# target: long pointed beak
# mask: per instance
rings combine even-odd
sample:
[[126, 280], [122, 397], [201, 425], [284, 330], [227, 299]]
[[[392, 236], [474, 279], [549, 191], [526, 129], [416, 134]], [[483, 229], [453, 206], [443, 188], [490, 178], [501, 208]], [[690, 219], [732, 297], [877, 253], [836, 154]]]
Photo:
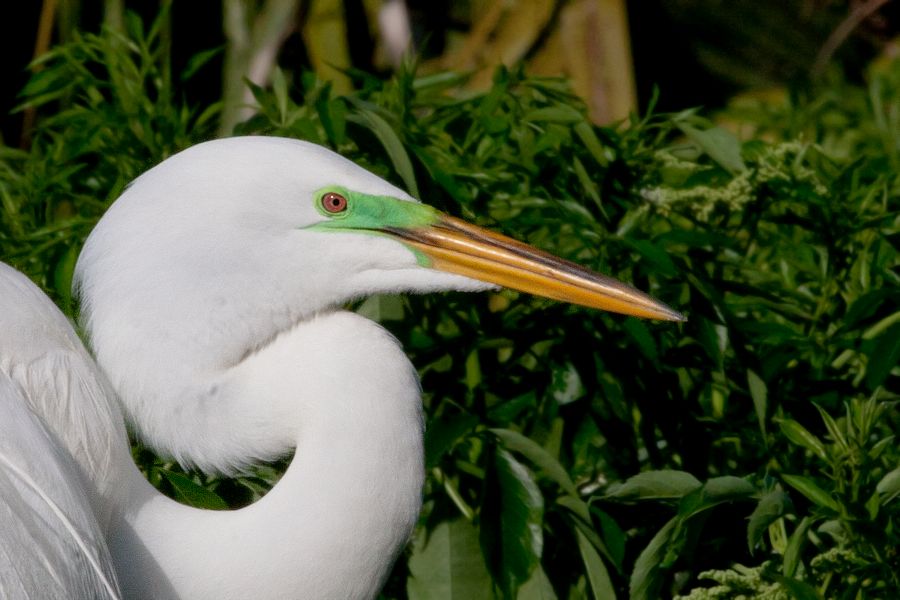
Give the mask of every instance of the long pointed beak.
[[438, 213], [436, 222], [418, 227], [388, 227], [381, 230], [400, 239], [426, 256], [431, 262], [431, 267], [520, 291], [593, 308], [646, 318], [674, 321], [685, 321], [683, 315], [631, 286], [510, 238], [468, 223], [459, 219]]

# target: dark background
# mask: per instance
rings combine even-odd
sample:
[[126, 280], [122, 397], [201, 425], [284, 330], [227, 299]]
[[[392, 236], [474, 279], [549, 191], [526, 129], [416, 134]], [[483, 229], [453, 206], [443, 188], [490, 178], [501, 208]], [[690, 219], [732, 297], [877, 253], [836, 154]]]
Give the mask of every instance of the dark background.
[[[645, 108], [655, 90], [659, 91], [658, 111], [673, 111], [698, 106], [715, 109], [740, 90], [789, 84], [802, 87], [819, 49], [833, 29], [847, 16], [849, 8], [860, 3], [823, 0], [741, 0], [725, 3], [713, 0], [628, 0], [632, 48], [640, 109]], [[2, 52], [0, 104], [2, 140], [8, 145], [18, 146], [22, 123], [21, 115], [12, 114], [18, 92], [28, 79], [27, 66], [33, 55], [41, 1], [8, 4], [7, 18], [0, 20], [0, 48]], [[178, 73], [195, 53], [223, 45], [221, 2], [174, 2], [172, 26], [174, 72]], [[842, 70], [849, 79], [863, 79], [865, 66], [896, 34], [900, 18], [900, 3], [890, 2], [863, 23], [839, 49], [831, 69]], [[418, 49], [427, 57], [441, 53], [445, 32], [468, 28], [468, 24], [454, 21], [451, 0], [408, 0]], [[345, 7], [351, 29], [349, 37], [355, 66], [371, 71], [372, 43], [364, 19], [360, 0], [346, 0]], [[182, 91], [191, 101], [205, 104], [220, 99], [221, 55], [187, 83]], [[84, 2], [77, 17], [81, 30], [96, 31], [102, 21], [102, 3]], [[299, 34], [293, 34], [283, 49], [280, 61], [293, 64], [308, 64]], [[129, 7], [149, 22], [156, 15], [158, 4], [145, 2]], [[352, 31], [352, 23], [360, 23], [359, 31]]]

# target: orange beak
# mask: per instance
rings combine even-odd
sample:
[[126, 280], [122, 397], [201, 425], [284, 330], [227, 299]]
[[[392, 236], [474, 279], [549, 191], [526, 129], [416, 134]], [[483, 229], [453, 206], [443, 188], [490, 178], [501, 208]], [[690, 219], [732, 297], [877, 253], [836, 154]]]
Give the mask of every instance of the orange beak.
[[540, 296], [593, 308], [645, 318], [673, 321], [685, 321], [683, 315], [631, 286], [513, 239], [443, 214], [438, 214], [436, 221], [427, 226], [410, 228], [390, 227], [381, 230], [398, 238], [424, 255], [431, 261], [430, 267]]

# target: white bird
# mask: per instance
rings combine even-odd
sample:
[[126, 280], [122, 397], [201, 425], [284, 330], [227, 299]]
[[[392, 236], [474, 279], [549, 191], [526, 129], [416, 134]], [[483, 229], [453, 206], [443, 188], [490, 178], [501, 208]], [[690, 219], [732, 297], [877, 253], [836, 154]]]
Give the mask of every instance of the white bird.
[[[651, 318], [681, 320], [681, 315], [631, 287], [436, 211], [331, 151], [301, 141], [253, 136], [208, 142], [179, 153], [139, 177], [108, 210], [88, 239], [75, 269], [84, 323], [97, 365], [59, 310], [21, 274], [0, 264], [0, 598], [370, 598], [377, 594], [417, 521], [424, 475], [420, 391], [416, 373], [395, 339], [377, 324], [340, 308], [349, 300], [374, 293], [480, 290], [500, 285], [576, 303]], [[141, 475], [131, 459], [121, 409], [139, 437], [162, 454], [205, 471], [231, 474], [297, 450], [284, 476], [264, 498], [238, 511], [209, 511], [184, 506], [158, 493]]]

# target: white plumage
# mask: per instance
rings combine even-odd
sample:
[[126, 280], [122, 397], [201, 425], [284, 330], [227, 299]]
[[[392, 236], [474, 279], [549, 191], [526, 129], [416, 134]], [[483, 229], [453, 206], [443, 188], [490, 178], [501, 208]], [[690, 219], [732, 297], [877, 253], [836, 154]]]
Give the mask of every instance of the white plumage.
[[[138, 178], [109, 210], [89, 238], [75, 269], [86, 327], [100, 370], [96, 366], [61, 313], [22, 275], [0, 264], [0, 509], [11, 528], [0, 529], [0, 597], [44, 596], [40, 581], [54, 581], [51, 597], [214, 598], [371, 598], [378, 592], [417, 519], [423, 478], [422, 421], [418, 378], [396, 340], [380, 326], [339, 308], [350, 299], [377, 292], [476, 290], [499, 284], [601, 307], [670, 319], [680, 316], [635, 290], [443, 215], [417, 202], [393, 186], [331, 152], [306, 143], [275, 138], [237, 138], [201, 144], [171, 158]], [[120, 406], [139, 436], [162, 453], [209, 472], [233, 473], [297, 449], [281, 481], [260, 501], [239, 511], [204, 511], [183, 506], [159, 494], [142, 477], [130, 459]], [[326, 194], [345, 202], [325, 205]]]
[[5, 375], [0, 374], [0, 418], [3, 434], [0, 438], [0, 557], [0, 589], [7, 600], [24, 600], [37, 597], [63, 600], [69, 598], [116, 598], [118, 593], [115, 574], [102, 529], [96, 518], [87, 486], [71, 456], [31, 410], [17, 385]]

